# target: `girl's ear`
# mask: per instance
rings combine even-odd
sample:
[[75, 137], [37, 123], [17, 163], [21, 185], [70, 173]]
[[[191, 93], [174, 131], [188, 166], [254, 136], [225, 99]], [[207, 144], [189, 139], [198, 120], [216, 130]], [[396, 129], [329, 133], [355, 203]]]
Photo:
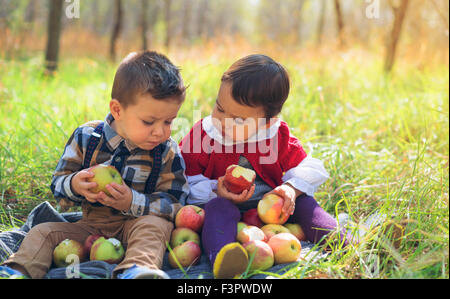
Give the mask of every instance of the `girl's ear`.
[[110, 111], [115, 120], [120, 120], [121, 117], [123, 112], [123, 108], [121, 104], [118, 100], [114, 99], [112, 99], [109, 104], [110, 108]]

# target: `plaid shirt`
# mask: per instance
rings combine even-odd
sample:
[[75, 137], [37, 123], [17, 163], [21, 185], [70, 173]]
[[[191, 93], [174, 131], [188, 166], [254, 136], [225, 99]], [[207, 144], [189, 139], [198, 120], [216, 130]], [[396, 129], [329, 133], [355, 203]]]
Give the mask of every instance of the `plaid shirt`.
[[[137, 216], [152, 214], [166, 218], [173, 221], [177, 212], [186, 201], [189, 191], [189, 187], [185, 174], [185, 163], [180, 153], [177, 143], [171, 137], [163, 143], [161, 170], [155, 186], [155, 192], [148, 194], [144, 194], [145, 184], [153, 166], [153, 158], [150, 151], [141, 149], [132, 145], [118, 134], [111, 126], [114, 119], [110, 113], [105, 119], [102, 137], [92, 156], [90, 166], [101, 164], [111, 165], [112, 161], [116, 154], [125, 148], [129, 153], [121, 172], [124, 182], [131, 188], [133, 196], [130, 209], [123, 214]], [[62, 207], [79, 205], [86, 200], [82, 196], [75, 194], [71, 187], [71, 178], [79, 171], [83, 169], [83, 163], [89, 138], [100, 121], [92, 121], [81, 126], [76, 129], [66, 144], [64, 152], [54, 172], [51, 184], [51, 190]]]

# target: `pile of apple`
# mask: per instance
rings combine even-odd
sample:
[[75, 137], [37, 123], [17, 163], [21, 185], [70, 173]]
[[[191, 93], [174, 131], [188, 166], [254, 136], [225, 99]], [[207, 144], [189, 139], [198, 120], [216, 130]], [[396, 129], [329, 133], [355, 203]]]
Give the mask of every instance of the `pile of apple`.
[[199, 235], [203, 226], [205, 216], [205, 212], [202, 208], [192, 205], [186, 205], [179, 210], [175, 218], [175, 228], [172, 232], [170, 242], [170, 246], [171, 250], [168, 257], [169, 263], [173, 268], [178, 268], [177, 260], [182, 267], [186, 267], [197, 264], [199, 262], [201, 254], [200, 239]]
[[[237, 228], [237, 239], [243, 246], [246, 250], [250, 259], [254, 254], [250, 270], [267, 270], [275, 264], [289, 263], [297, 261], [300, 256], [301, 248], [301, 241], [307, 240], [300, 225], [296, 224], [285, 224], [290, 216], [282, 213], [282, 209], [284, 201], [282, 197], [272, 193], [267, 193], [259, 202], [257, 208], [249, 210], [243, 214]], [[254, 171], [237, 165], [230, 165], [227, 169], [225, 177], [225, 185], [227, 189], [235, 193], [240, 193], [245, 190], [249, 190], [254, 183], [256, 175]]]
[[[56, 246], [53, 252], [53, 262], [56, 267], [66, 267], [76, 261], [81, 263], [87, 260], [93, 260], [104, 261], [111, 264], [117, 264], [124, 258], [125, 252], [123, 247], [120, 241], [114, 238], [108, 238], [108, 239], [101, 235], [96, 234], [88, 236], [83, 244], [75, 240], [65, 239]], [[77, 260], [75, 260], [75, 256], [77, 256]]]
[[259, 202], [257, 208], [249, 210], [243, 214], [241, 220], [238, 224], [237, 240], [241, 243], [246, 250], [250, 259], [254, 254], [250, 270], [266, 270], [277, 264], [290, 263], [298, 260], [301, 252], [301, 241], [307, 240], [300, 225], [291, 223], [285, 224], [288, 217], [282, 216], [281, 209], [283, 205], [283, 199], [275, 194], [266, 194]]

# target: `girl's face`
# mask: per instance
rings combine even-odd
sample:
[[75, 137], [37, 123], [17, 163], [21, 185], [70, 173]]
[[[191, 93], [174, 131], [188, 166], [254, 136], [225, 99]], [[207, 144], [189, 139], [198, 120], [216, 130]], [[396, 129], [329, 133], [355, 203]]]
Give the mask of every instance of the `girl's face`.
[[268, 128], [270, 124], [266, 119], [263, 107], [253, 107], [240, 104], [233, 99], [232, 94], [232, 84], [229, 82], [222, 82], [219, 90], [218, 95], [212, 114], [213, 125], [221, 132], [224, 139], [235, 142], [238, 141], [245, 141], [255, 134], [260, 130]]

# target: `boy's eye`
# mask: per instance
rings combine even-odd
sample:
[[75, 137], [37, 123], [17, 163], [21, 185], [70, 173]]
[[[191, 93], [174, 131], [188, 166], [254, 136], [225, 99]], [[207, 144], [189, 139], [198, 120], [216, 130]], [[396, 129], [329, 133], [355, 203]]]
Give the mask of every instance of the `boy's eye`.
[[144, 125], [145, 125], [149, 126], [154, 124], [154, 122], [148, 122], [143, 120]]
[[164, 122], [168, 125], [171, 125], [172, 123], [172, 121], [166, 121]]

